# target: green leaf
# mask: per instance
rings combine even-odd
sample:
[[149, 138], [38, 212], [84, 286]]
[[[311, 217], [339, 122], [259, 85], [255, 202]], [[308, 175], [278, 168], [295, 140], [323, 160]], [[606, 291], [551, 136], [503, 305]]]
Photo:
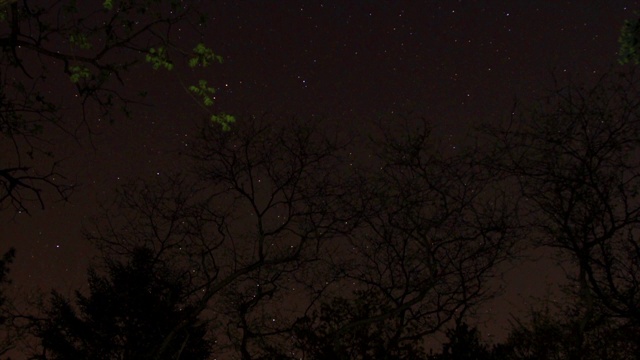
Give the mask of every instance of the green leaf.
[[112, 10], [113, 8], [113, 0], [105, 0], [103, 3], [103, 7], [108, 10]]
[[230, 124], [235, 123], [236, 120], [234, 116], [228, 114], [222, 113], [223, 114], [215, 115], [211, 115], [211, 116], [210, 120], [215, 123], [217, 123], [221, 125], [223, 131], [227, 131], [231, 130]]
[[159, 47], [157, 48], [150, 48], [145, 58], [147, 62], [151, 63], [154, 70], [157, 70], [162, 67], [168, 70], [173, 70], [174, 64], [169, 60], [166, 49], [163, 47]]
[[76, 66], [72, 66], [69, 68], [71, 75], [70, 74], [70, 79], [73, 83], [77, 83], [81, 81], [83, 79], [88, 79], [91, 77], [91, 73], [89, 69], [87, 67], [80, 65]]
[[91, 49], [92, 45], [89, 41], [85, 33], [75, 33], [70, 35], [70, 42], [75, 45], [83, 49]]
[[202, 43], [198, 43], [194, 49], [193, 48], [194, 57], [190, 58], [188, 63], [191, 68], [195, 67], [199, 65], [203, 67], [209, 66], [211, 63], [216, 62], [222, 63], [222, 57], [214, 53], [211, 49], [207, 47]]
[[214, 104], [213, 97], [216, 91], [214, 87], [209, 87], [206, 80], [200, 79], [197, 86], [193, 85], [189, 86], [188, 90], [201, 97], [205, 106], [209, 107]]

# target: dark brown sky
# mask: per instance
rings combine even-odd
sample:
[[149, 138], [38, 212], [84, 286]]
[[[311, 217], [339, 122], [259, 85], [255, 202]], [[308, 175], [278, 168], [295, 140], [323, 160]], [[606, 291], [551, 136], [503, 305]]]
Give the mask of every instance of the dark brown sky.
[[[217, 1], [207, 7], [210, 18], [206, 41], [226, 61], [207, 70], [210, 82], [221, 89], [217, 97], [217, 110], [239, 115], [269, 112], [300, 117], [328, 118], [337, 131], [361, 131], [378, 118], [392, 114], [414, 113], [429, 119], [447, 139], [442, 146], [459, 147], [458, 139], [475, 124], [508, 116], [514, 97], [526, 103], [552, 86], [551, 72], [560, 75], [570, 73], [574, 78], [589, 79], [607, 70], [615, 63], [618, 33], [623, 20], [640, 8], [638, 1], [542, 1], [524, 0], [496, 1], [256, 1]], [[100, 127], [101, 133], [93, 138], [95, 147], [60, 142], [57, 151], [69, 159], [62, 165], [81, 185], [68, 204], [49, 204], [44, 211], [35, 210], [31, 216], [20, 214], [9, 222], [10, 214], [2, 214], [0, 246], [17, 248], [17, 257], [12, 276], [18, 286], [46, 288], [53, 286], [65, 292], [83, 284], [87, 265], [93, 253], [81, 235], [81, 225], [98, 212], [98, 201], [106, 199], [119, 182], [138, 176], [151, 177], [175, 168], [176, 153], [189, 145], [201, 113], [179, 84], [179, 79], [193, 79], [193, 73], [149, 72], [131, 74], [130, 84], [142, 84], [151, 90], [149, 100], [155, 106], [136, 108], [135, 117]], [[520, 267], [507, 276], [508, 305], [493, 310], [493, 315], [505, 319], [522, 301], [516, 294], [545, 290], [544, 275], [553, 273], [543, 265]], [[194, 36], [185, 29], [185, 37]]]

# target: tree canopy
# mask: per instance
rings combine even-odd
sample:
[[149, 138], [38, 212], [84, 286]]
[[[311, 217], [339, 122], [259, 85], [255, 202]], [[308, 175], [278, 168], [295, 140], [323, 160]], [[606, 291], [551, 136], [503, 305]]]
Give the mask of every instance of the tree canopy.
[[36, 325], [36, 334], [42, 340], [42, 353], [34, 358], [47, 359], [208, 359], [211, 352], [211, 341], [207, 337], [207, 323], [198, 319], [198, 314], [190, 303], [190, 294], [184, 274], [178, 274], [164, 264], [160, 263], [149, 249], [139, 248], [124, 262], [108, 259], [106, 275], [100, 275], [95, 268], [89, 271], [89, 295], [78, 292], [73, 302], [54, 291], [48, 306], [46, 319]]
[[[107, 122], [131, 116], [133, 105], [143, 103], [147, 89], [129, 81], [130, 75], [146, 65], [157, 71], [169, 71], [176, 67], [203, 68], [222, 61], [222, 57], [212, 51], [196, 36], [188, 40], [180, 36], [177, 28], [188, 28], [193, 34], [201, 34], [206, 18], [195, 6], [182, 6], [180, 1], [154, 0], [83, 2], [61, 0], [37, 4], [25, 0], [5, 2], [0, 7], [0, 127], [3, 165], [0, 169], [0, 208], [10, 207], [17, 211], [28, 212], [32, 205], [44, 207], [43, 190], [54, 191], [61, 199], [67, 199], [75, 184], [58, 171], [58, 160], [52, 152], [50, 141], [56, 134], [77, 140], [83, 131], [93, 134], [97, 122]], [[175, 70], [172, 75], [177, 77], [182, 86], [210, 118], [226, 131], [235, 119], [229, 115], [212, 111], [215, 88], [203, 78], [196, 84], [187, 84]]]
[[[633, 73], [607, 75], [591, 87], [567, 83], [555, 90], [539, 106], [513, 113], [508, 124], [485, 127], [476, 144], [452, 154], [440, 151], [429, 123], [416, 121], [401, 130], [379, 132], [382, 136], [362, 141], [333, 135], [320, 124], [272, 116], [252, 117], [224, 133], [207, 121], [185, 159], [190, 163], [181, 172], [125, 184], [84, 235], [100, 250], [108, 277], [91, 271], [89, 295], [77, 294], [74, 303], [55, 293], [36, 329], [42, 356], [73, 353], [76, 358], [107, 350], [126, 352], [128, 341], [101, 334], [125, 334], [139, 344], [166, 343], [162, 351], [176, 352], [187, 333], [215, 336], [215, 355], [233, 355], [245, 359], [371, 359], [444, 359], [467, 358], [487, 359], [582, 358], [631, 358], [638, 346], [637, 285], [638, 168], [638, 160], [633, 155], [638, 144], [638, 106]], [[513, 251], [526, 246], [556, 250], [567, 260], [566, 302], [550, 313], [534, 309], [528, 322], [519, 318], [505, 342], [486, 344], [476, 329], [465, 324], [475, 309], [496, 294], [491, 285], [500, 264], [513, 259]], [[428, 354], [423, 345], [443, 331], [449, 337], [440, 353]], [[372, 150], [370, 161], [354, 166], [352, 144]], [[159, 331], [141, 336], [123, 317]], [[165, 316], [162, 325], [149, 315], [148, 311]], [[159, 352], [158, 347], [140, 346], [146, 354]], [[112, 306], [126, 301], [130, 307]]]
[[626, 64], [630, 63], [636, 65], [640, 64], [640, 18], [633, 19], [624, 21], [618, 41], [620, 46], [618, 54], [618, 62], [621, 64]]

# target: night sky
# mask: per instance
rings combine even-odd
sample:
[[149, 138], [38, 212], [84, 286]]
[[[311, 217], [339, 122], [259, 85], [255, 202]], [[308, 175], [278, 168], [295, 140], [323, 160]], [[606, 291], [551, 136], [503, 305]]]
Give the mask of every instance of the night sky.
[[[537, 98], [552, 86], [552, 74], [589, 81], [615, 65], [618, 35], [623, 21], [640, 8], [638, 1], [512, 1], [217, 1], [205, 6], [210, 18], [204, 42], [224, 58], [224, 63], [207, 68], [205, 77], [220, 90], [216, 98], [216, 110], [240, 116], [270, 113], [306, 119], [323, 119], [338, 132], [366, 132], [375, 121], [397, 114], [424, 117], [436, 127], [448, 151], [454, 151], [471, 126], [506, 118], [515, 99], [524, 104]], [[95, 253], [81, 235], [81, 227], [99, 213], [99, 202], [107, 200], [119, 183], [137, 177], [149, 178], [175, 170], [179, 152], [189, 147], [203, 113], [179, 84], [181, 80], [197, 78], [195, 74], [147, 70], [128, 74], [130, 86], [140, 85], [150, 91], [147, 101], [154, 106], [135, 107], [133, 117], [110, 124], [97, 122], [97, 134], [92, 137], [93, 147], [86, 138], [79, 144], [69, 139], [58, 143], [54, 150], [64, 160], [61, 170], [80, 185], [68, 203], [48, 202], [45, 210], [34, 209], [31, 215], [2, 213], [1, 249], [13, 246], [18, 250], [11, 276], [18, 287], [44, 289], [55, 287], [64, 293], [85, 285], [86, 267]], [[491, 331], [499, 333], [510, 313], [523, 309], [523, 300], [530, 294], [543, 295], [556, 272], [545, 261], [516, 266], [505, 276], [506, 295], [485, 311], [496, 320]], [[184, 29], [185, 39], [195, 35]], [[61, 85], [59, 91], [72, 91]]]

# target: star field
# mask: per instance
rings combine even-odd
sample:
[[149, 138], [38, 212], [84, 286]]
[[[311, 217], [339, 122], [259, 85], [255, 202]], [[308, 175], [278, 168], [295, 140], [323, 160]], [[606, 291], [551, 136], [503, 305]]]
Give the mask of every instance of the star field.
[[[300, 118], [325, 119], [337, 132], [354, 133], [369, 131], [379, 119], [390, 119], [399, 114], [413, 114], [433, 122], [448, 152], [457, 150], [464, 135], [476, 124], [509, 116], [513, 102], [533, 101], [552, 85], [552, 74], [578, 76], [586, 81], [608, 70], [615, 61], [620, 24], [640, 8], [639, 1], [515, 1], [382, 1], [378, 2], [256, 1], [221, 1], [205, 7], [210, 17], [203, 41], [225, 60], [207, 71], [207, 80], [217, 87], [215, 110], [238, 115], [283, 114]], [[80, 185], [69, 203], [48, 202], [46, 209], [32, 214], [3, 214], [2, 247], [15, 246], [18, 254], [12, 272], [15, 283], [28, 288], [57, 288], [65, 293], [85, 284], [85, 269], [94, 253], [80, 231], [99, 211], [99, 203], [108, 201], [117, 185], [138, 177], [149, 178], [180, 169], [180, 153], [191, 147], [202, 113], [182, 86], [201, 75], [188, 72], [146, 71], [129, 73], [129, 84], [142, 84], [148, 92], [147, 104], [134, 108], [133, 118], [109, 123], [96, 117], [96, 134], [81, 144], [62, 140], [53, 151], [65, 159], [60, 167]], [[489, 314], [504, 319], [519, 305], [518, 294], [543, 293], [554, 271], [528, 262], [507, 275], [507, 306], [497, 305]], [[182, 37], [196, 36], [187, 28], [178, 30]], [[354, 154], [354, 161], [366, 161], [368, 154]]]

